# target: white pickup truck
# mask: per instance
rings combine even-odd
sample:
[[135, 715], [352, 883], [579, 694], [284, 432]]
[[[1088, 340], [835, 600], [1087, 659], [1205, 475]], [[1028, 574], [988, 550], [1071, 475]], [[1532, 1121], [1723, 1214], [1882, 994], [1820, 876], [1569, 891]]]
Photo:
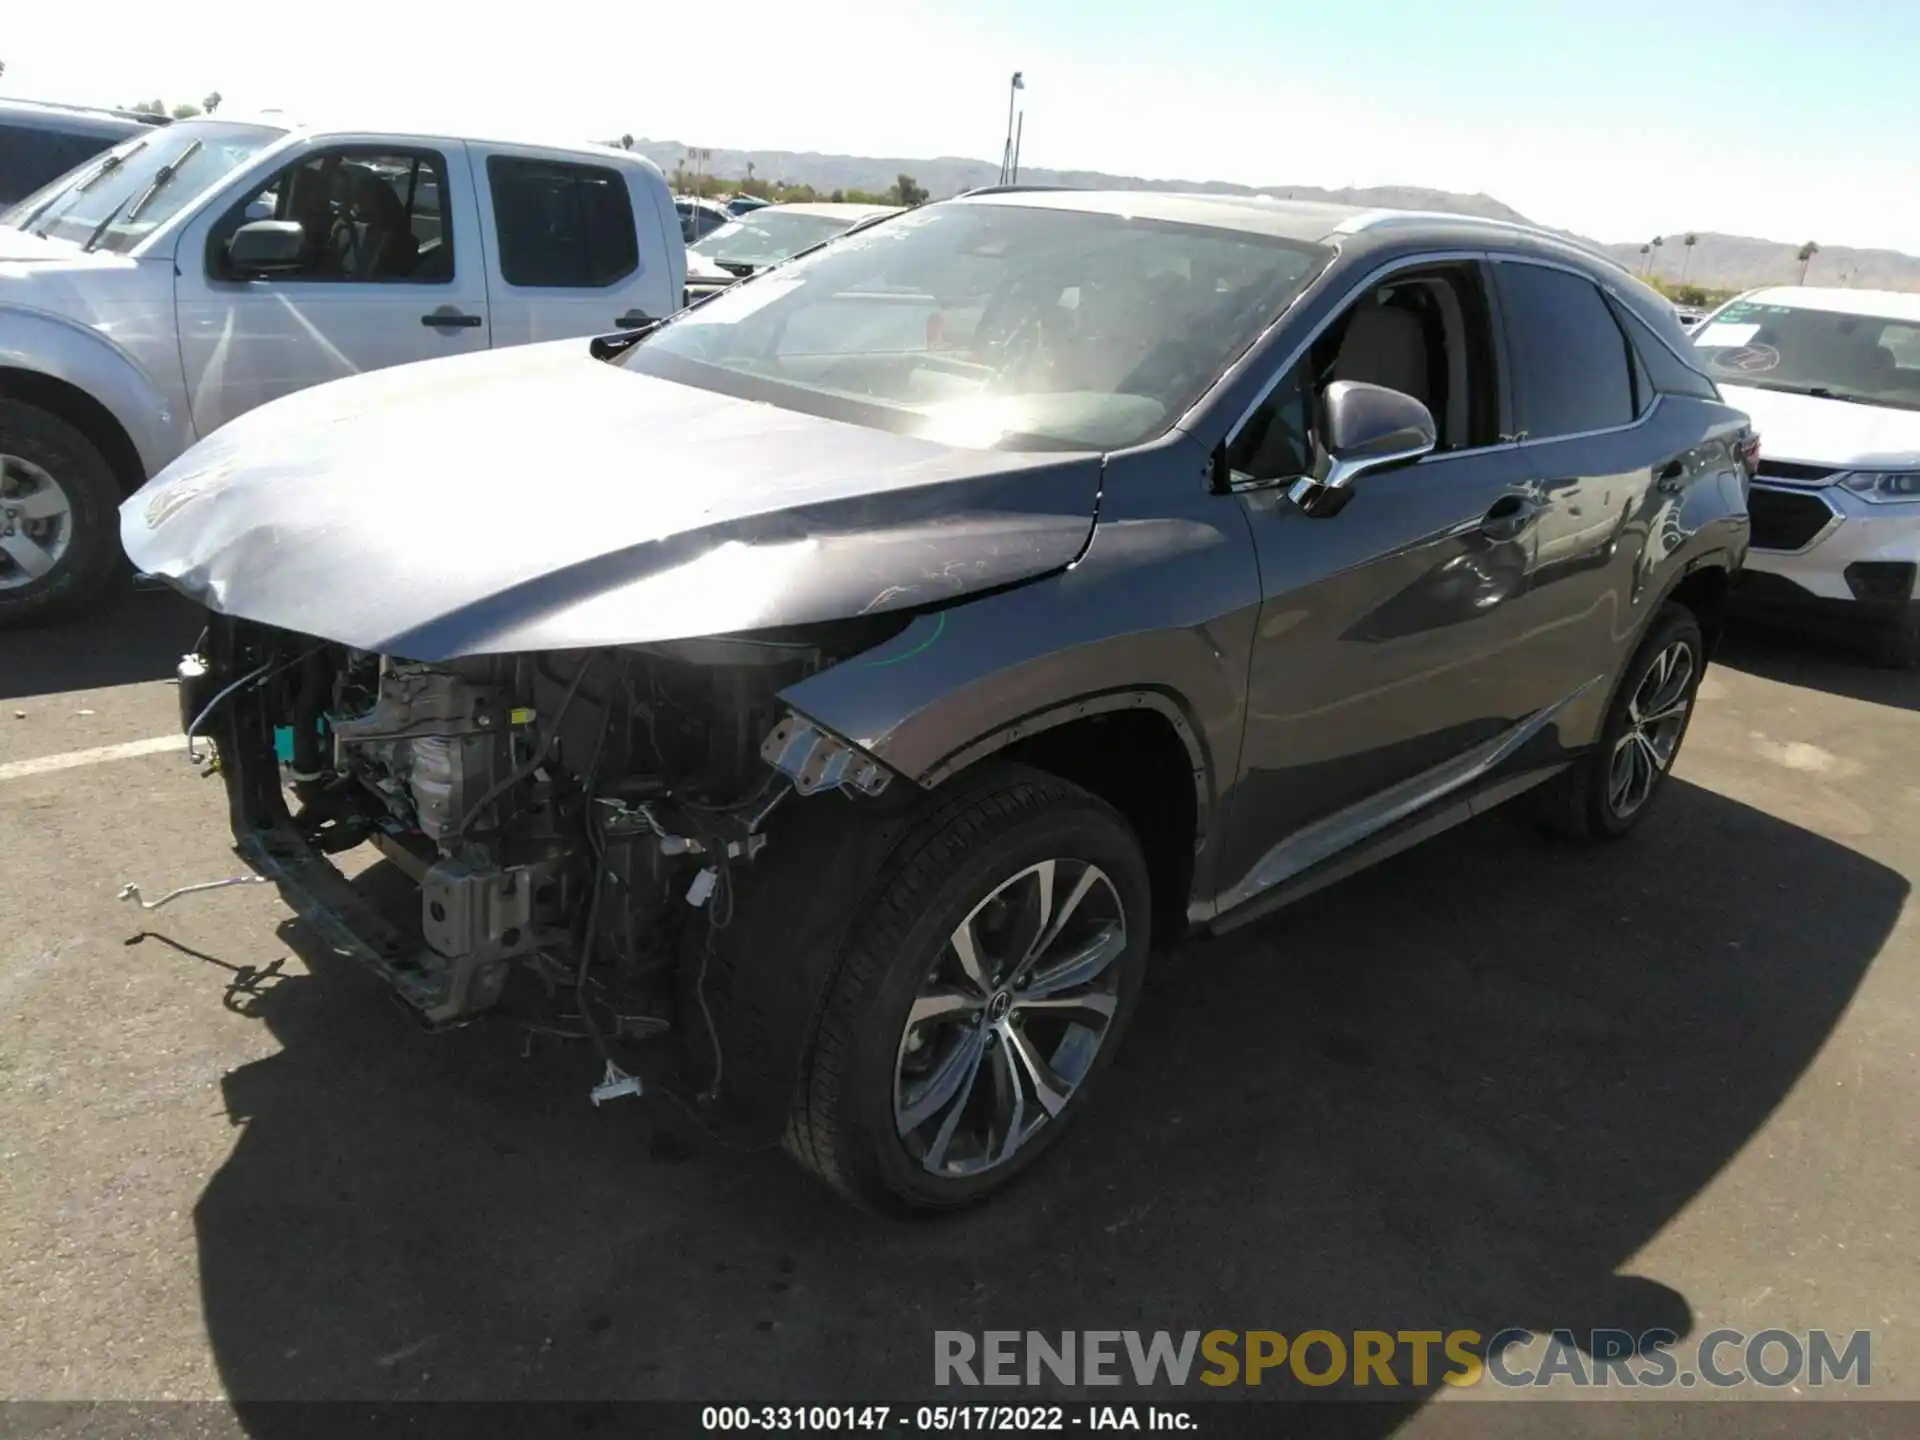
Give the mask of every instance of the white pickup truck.
[[416, 360], [635, 327], [681, 307], [686, 256], [670, 189], [652, 162], [608, 146], [540, 144], [308, 126], [271, 114], [256, 120], [202, 119], [176, 123], [129, 140], [53, 182], [0, 217], [0, 626], [84, 603], [119, 567], [118, 503], [195, 441], [260, 403], [332, 379]]

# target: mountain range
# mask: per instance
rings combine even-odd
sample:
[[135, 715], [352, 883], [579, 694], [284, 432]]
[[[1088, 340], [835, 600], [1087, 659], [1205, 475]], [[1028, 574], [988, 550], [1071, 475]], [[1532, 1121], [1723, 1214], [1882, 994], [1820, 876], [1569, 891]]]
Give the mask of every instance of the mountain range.
[[[838, 189], [884, 192], [905, 172], [937, 198], [997, 182], [998, 162], [959, 157], [874, 157], [774, 150], [714, 149], [705, 153], [698, 166], [707, 174], [754, 177], [810, 185], [823, 193]], [[1560, 230], [1572, 240], [1610, 256], [1634, 273], [1650, 273], [1664, 281], [1692, 283], [1711, 290], [1738, 290], [1762, 285], [1799, 283], [1802, 266], [1797, 256], [1801, 243], [1699, 231], [1690, 253], [1680, 233], [1663, 236], [1661, 246], [1642, 256], [1640, 243], [1605, 243]], [[1271, 196], [1373, 207], [1440, 211], [1529, 224], [1537, 223], [1491, 196], [1408, 186], [1380, 186], [1333, 189], [1294, 185], [1252, 186], [1229, 182], [1147, 178], [1091, 171], [1022, 168], [1022, 183], [1092, 188]], [[1920, 258], [1895, 251], [1822, 246], [1807, 269], [1806, 283], [1920, 292]], [[687, 164], [688, 147], [682, 142], [641, 140], [632, 147], [670, 172]]]

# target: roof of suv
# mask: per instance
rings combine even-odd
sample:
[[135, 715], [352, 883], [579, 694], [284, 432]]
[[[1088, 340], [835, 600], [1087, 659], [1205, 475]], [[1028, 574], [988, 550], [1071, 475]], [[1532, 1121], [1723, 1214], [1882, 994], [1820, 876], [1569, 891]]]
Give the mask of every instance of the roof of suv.
[[1402, 227], [1466, 228], [1573, 249], [1589, 259], [1615, 269], [1619, 263], [1556, 232], [1464, 214], [1373, 209], [1326, 202], [1283, 200], [1254, 196], [1126, 190], [1109, 191], [1032, 187], [993, 187], [957, 197], [967, 204], [1000, 204], [1131, 216], [1231, 229], [1310, 243], [1327, 243], [1344, 236]]

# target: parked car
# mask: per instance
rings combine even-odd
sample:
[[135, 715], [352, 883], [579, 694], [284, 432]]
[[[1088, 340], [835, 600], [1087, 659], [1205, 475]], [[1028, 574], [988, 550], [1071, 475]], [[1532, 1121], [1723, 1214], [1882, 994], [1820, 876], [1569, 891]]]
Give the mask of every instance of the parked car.
[[762, 207], [715, 229], [687, 247], [687, 296], [689, 303], [726, 288], [742, 278], [843, 233], [898, 213], [902, 207], [822, 203], [795, 203]]
[[1692, 339], [1729, 400], [1754, 416], [1764, 447], [1752, 496], [1752, 556], [1735, 596], [1742, 610], [1852, 639], [1890, 667], [1920, 668], [1920, 594], [1916, 594], [1916, 569], [1920, 564], [1920, 294], [1793, 286], [1751, 291], [1719, 309]]
[[124, 140], [167, 124], [167, 117], [144, 113], [0, 98], [0, 210], [10, 207], [84, 162]]
[[178, 122], [134, 137], [17, 206], [0, 229], [0, 450], [7, 472], [0, 499], [0, 623], [47, 615], [94, 595], [119, 563], [114, 507], [196, 439], [264, 402], [325, 380], [412, 361], [644, 324], [679, 307], [685, 258], [662, 174], [648, 161], [615, 149], [301, 126], [277, 117], [243, 122], [222, 117]]
[[729, 213], [737, 216], [765, 207], [772, 202], [760, 197], [747, 194], [740, 194], [732, 197], [725, 203]]
[[[595, 1102], [661, 1084], [729, 1124], [758, 1121], [808, 1169], [864, 1205], [945, 1208], [986, 1196], [1032, 1163], [1084, 1109], [1138, 1002], [1150, 948], [1233, 927], [1523, 792], [1567, 834], [1609, 840], [1638, 827], [1663, 793], [1745, 544], [1750, 428], [1705, 375], [1666, 303], [1621, 270], [1551, 236], [1491, 222], [1218, 197], [1064, 192], [997, 194], [931, 205], [768, 270], [646, 332], [357, 377], [262, 408], [201, 443], [122, 507], [122, 539], [136, 562], [211, 608], [206, 645], [181, 667], [182, 720], [215, 745], [240, 853], [315, 925], [438, 1024], [498, 1005], [512, 975], [543, 978], [594, 1047]], [[327, 857], [368, 840], [418, 884], [418, 926], [376, 912]], [[680, 1072], [645, 1076], [638, 1035], [679, 1037]]]
[[683, 242], [690, 244], [712, 231], [726, 225], [734, 218], [732, 212], [718, 202], [692, 196], [675, 195], [674, 204], [679, 217]]
[[1676, 312], [1683, 329], [1690, 332], [1704, 319], [1707, 312], [1699, 307], [1689, 306], [1676, 306]]

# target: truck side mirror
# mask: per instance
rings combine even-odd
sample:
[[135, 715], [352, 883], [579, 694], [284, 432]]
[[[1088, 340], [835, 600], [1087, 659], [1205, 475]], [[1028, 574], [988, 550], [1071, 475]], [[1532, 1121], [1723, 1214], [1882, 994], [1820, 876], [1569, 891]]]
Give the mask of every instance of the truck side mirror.
[[228, 242], [226, 256], [229, 269], [237, 276], [248, 277], [295, 271], [301, 269], [306, 240], [303, 228], [297, 221], [268, 219], [248, 222], [237, 229]]

